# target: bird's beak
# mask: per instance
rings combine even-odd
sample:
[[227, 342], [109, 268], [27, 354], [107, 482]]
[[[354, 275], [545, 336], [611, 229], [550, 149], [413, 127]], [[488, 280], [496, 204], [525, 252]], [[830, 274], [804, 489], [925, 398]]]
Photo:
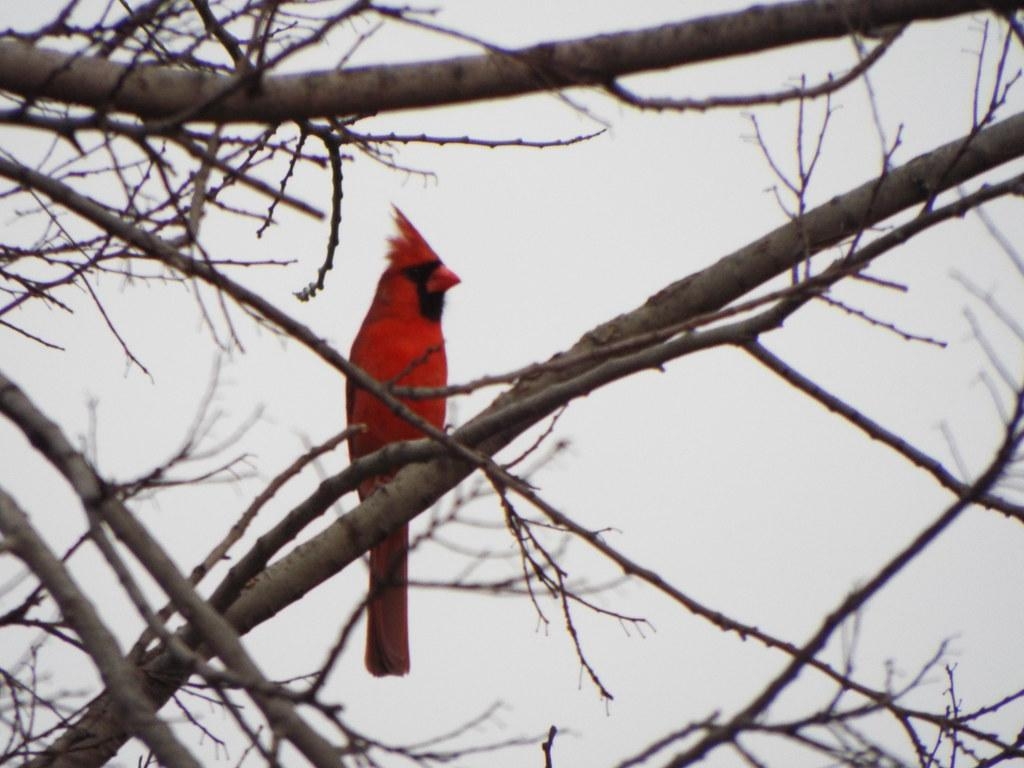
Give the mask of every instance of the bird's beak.
[[442, 293], [453, 287], [461, 282], [460, 278], [452, 271], [442, 264], [431, 273], [426, 282], [425, 286], [428, 293]]

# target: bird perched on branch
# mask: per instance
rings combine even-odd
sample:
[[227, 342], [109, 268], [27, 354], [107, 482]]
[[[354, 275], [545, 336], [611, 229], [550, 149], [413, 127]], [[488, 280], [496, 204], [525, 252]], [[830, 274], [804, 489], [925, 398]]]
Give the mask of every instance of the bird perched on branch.
[[[461, 281], [454, 272], [447, 268], [407, 218], [396, 207], [394, 212], [398, 233], [389, 240], [388, 264], [379, 281], [374, 298], [351, 349], [350, 360], [381, 383], [415, 387], [444, 387], [447, 383], [447, 365], [441, 320], [446, 292]], [[410, 668], [407, 604], [408, 525], [404, 525], [371, 549], [367, 621], [366, 668], [375, 676], [407, 674]], [[346, 386], [347, 424], [365, 427], [349, 437], [349, 453], [353, 461], [393, 442], [424, 437], [420, 430], [350, 379]], [[444, 398], [401, 400], [406, 406], [432, 426], [443, 428], [446, 406]], [[358, 488], [361, 501], [391, 478], [387, 476], [367, 479]]]

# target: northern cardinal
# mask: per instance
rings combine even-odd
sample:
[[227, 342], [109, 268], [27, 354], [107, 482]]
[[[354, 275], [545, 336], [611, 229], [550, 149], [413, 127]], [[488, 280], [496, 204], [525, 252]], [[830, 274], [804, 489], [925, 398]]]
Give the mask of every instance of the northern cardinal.
[[[376, 294], [352, 346], [350, 360], [379, 382], [418, 387], [438, 387], [447, 385], [447, 366], [444, 342], [440, 323], [446, 292], [461, 280], [448, 268], [398, 208], [393, 209], [399, 234], [389, 239], [388, 265], [378, 283]], [[407, 583], [408, 526], [401, 527], [371, 549], [365, 665], [374, 676], [405, 675], [411, 667], [408, 640]], [[424, 437], [420, 430], [392, 412], [385, 404], [348, 380], [346, 391], [348, 425], [363, 424], [365, 429], [349, 437], [349, 454], [354, 460], [393, 442]], [[436, 427], [443, 428], [446, 406], [444, 398], [402, 401], [415, 413]], [[361, 501], [390, 477], [374, 477], [362, 482], [358, 490]]]

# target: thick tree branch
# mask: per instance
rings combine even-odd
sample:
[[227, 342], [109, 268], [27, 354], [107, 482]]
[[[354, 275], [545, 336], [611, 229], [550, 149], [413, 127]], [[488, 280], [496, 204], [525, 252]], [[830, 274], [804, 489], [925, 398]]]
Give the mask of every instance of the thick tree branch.
[[[589, 332], [567, 355], [583, 355], [619, 340], [669, 327], [728, 304], [751, 289], [806, 258], [808, 247], [814, 253], [934, 194], [936, 180], [947, 187], [1024, 153], [1024, 116], [1017, 116], [980, 132], [965, 151], [962, 141], [955, 141], [827, 203], [704, 270], [663, 290], [640, 308]], [[362, 375], [304, 326], [202, 262], [192, 260], [147, 233], [141, 232], [54, 180], [0, 158], [0, 173], [37, 189], [105, 229], [116, 234], [179, 270], [213, 284], [242, 304], [255, 310], [342, 372], [358, 379]], [[550, 386], [574, 378], [579, 372], [568, 368], [522, 382], [457, 434], [463, 445], [474, 445], [490, 432], [484, 450], [488, 453], [498, 449], [560, 404], [548, 397]], [[290, 572], [290, 588], [264, 605], [277, 605], [266, 617], [352, 560], [352, 545], [359, 553], [380, 536], [438, 498], [445, 491], [436, 481], [450, 475], [444, 470], [431, 478], [432, 491], [411, 504], [369, 505], [352, 530], [342, 534], [346, 547], [333, 540], [331, 564], [321, 563], [308, 572], [311, 582]], [[462, 475], [474, 466], [473, 461], [448, 470]], [[503, 410], [514, 403], [514, 419]], [[390, 507], [391, 516], [375, 517], [384, 513], [383, 506]]]
[[[85, 506], [107, 525], [157, 581], [200, 637], [231, 670], [247, 681], [250, 693], [275, 730], [288, 739], [314, 765], [324, 768], [336, 765], [338, 761], [335, 749], [300, 717], [290, 702], [265, 692], [272, 689], [230, 625], [199, 596], [168, 555], [110, 490], [84, 457], [67, 440], [58, 426], [46, 417], [12, 381], [0, 372], [0, 411], [16, 425], [30, 442], [65, 477]], [[30, 539], [31, 532], [20, 526], [16, 514], [0, 520], [5, 533], [14, 543], [27, 542], [18, 555], [34, 555], [38, 549]], [[124, 721], [131, 732], [140, 735], [157, 726], [145, 718], [144, 708], [136, 721], [131, 718]], [[187, 754], [157, 752], [163, 763], [170, 765], [198, 765], [195, 761], [181, 762]], [[89, 617], [89, 604], [61, 603], [66, 615]], [[105, 673], [104, 682], [125, 684], [116, 678], [108, 680]], [[100, 659], [110, 656], [97, 646]], [[32, 566], [49, 564], [40, 554], [40, 561]], [[54, 586], [69, 586], [55, 581]], [[90, 624], [91, 631], [100, 631]]]
[[[0, 530], [4, 535], [3, 543], [28, 566], [57, 603], [64, 618], [77, 634], [99, 671], [119, 722], [131, 734], [141, 739], [164, 765], [186, 768], [200, 768], [200, 764], [176, 738], [168, 725], [158, 718], [153, 704], [137, 678], [135, 668], [125, 660], [114, 636], [102, 621], [95, 609], [73, 580], [60, 560], [49, 548], [12, 497], [0, 488]], [[107, 742], [106, 758], [113, 757], [120, 744]], [[7, 384], [0, 378], [0, 401], [8, 395]]]
[[101, 58], [62, 53], [19, 41], [0, 41], [0, 88], [29, 99], [44, 98], [89, 106], [97, 110], [127, 112], [143, 118], [177, 122], [197, 119], [222, 123], [256, 122], [275, 123], [294, 119], [376, 113], [514, 96], [573, 86], [603, 86], [624, 75], [785, 47], [793, 44], [877, 30], [888, 26], [995, 9], [1006, 11], [1022, 7], [1021, 0], [835, 0], [802, 0], [638, 30], [538, 45], [527, 48], [420, 63], [364, 67], [296, 75], [271, 75], [250, 69], [233, 76], [154, 65], [130, 66]]
[[[935, 178], [947, 185], [956, 184], [1024, 152], [1024, 114], [980, 132], [966, 153], [960, 140], [950, 143], [837, 198], [717, 262], [710, 267], [664, 289], [641, 307], [587, 333], [566, 355], [584, 354], [613, 342], [674, 325], [729, 304], [762, 283], [802, 262], [809, 254], [824, 249], [930, 197]], [[241, 627], [252, 621], [254, 611], [266, 618], [287, 605], [276, 601], [295, 599], [348, 563], [375, 540], [367, 539], [368, 529], [390, 530], [415, 516], [472, 470], [474, 465], [446, 457], [403, 470], [384, 493], [375, 494], [349, 515], [262, 574], [228, 611], [234, 625]], [[486, 454], [493, 454], [561, 404], [548, 401], [548, 392], [590, 370], [562, 369], [521, 382], [452, 436]]]
[[[969, 141], [954, 141], [839, 196], [695, 274], [665, 288], [640, 307], [590, 331], [566, 354], [594, 360], [593, 351], [622, 340], [676, 326], [727, 306], [771, 278], [783, 274], [812, 255], [968, 179], [1024, 154], [1024, 115], [1018, 115], [980, 131]], [[558, 406], [546, 398], [546, 390], [589, 372], [594, 363], [563, 368], [523, 380], [452, 437], [447, 444], [475, 447], [475, 451], [460, 458], [446, 457], [404, 469], [386, 489], [369, 497], [359, 508], [264, 572], [226, 611], [226, 618], [241, 632], [268, 618], [344, 567], [379, 538], [433, 503], [476, 467], [472, 455], [490, 456]], [[206, 263], [189, 258], [162, 240], [141, 230], [60, 182], [0, 157], [0, 174], [31, 188], [175, 270], [212, 285], [274, 325], [336, 369], [356, 378], [366, 377], [305, 326]], [[150, 659], [145, 666], [155, 701], [169, 696], [188, 672], [166, 652]], [[96, 742], [125, 737], [105, 711], [102, 697], [79, 724], [78, 735], [87, 731]]]

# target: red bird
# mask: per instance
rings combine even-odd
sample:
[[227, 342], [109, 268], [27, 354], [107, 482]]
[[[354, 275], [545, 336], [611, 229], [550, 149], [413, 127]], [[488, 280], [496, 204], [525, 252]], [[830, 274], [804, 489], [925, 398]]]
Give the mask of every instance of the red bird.
[[[394, 210], [398, 234], [390, 239], [389, 263], [378, 283], [376, 294], [352, 346], [350, 360], [380, 382], [419, 387], [438, 387], [447, 385], [447, 366], [444, 342], [440, 323], [446, 292], [461, 280], [448, 268], [398, 208]], [[367, 611], [366, 667], [374, 676], [405, 675], [411, 667], [408, 640], [407, 587], [408, 526], [400, 527], [372, 549], [370, 555], [370, 581]], [[385, 404], [348, 380], [346, 391], [348, 425], [362, 424], [365, 429], [349, 437], [349, 454], [353, 460], [394, 442], [424, 437], [421, 431], [391, 411]], [[413, 411], [435, 427], [443, 428], [446, 406], [444, 398], [402, 401]], [[361, 501], [391, 477], [374, 477], [363, 482], [358, 490]]]

